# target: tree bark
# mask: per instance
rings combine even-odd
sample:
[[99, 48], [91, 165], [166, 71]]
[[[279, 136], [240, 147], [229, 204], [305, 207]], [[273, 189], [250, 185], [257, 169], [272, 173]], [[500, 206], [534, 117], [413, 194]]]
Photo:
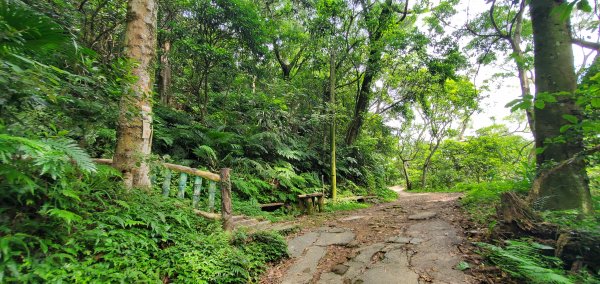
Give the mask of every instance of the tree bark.
[[[522, 26], [523, 20], [523, 15], [525, 10], [526, 0], [521, 0], [520, 7], [519, 11], [515, 17], [515, 27], [512, 38], [508, 39], [515, 55], [515, 62], [517, 67], [519, 80], [520, 81], [521, 95], [523, 99], [531, 95], [531, 91], [529, 81], [527, 77], [527, 71], [524, 65], [525, 56], [524, 52], [521, 47]], [[527, 118], [528, 124], [533, 135], [535, 138], [535, 125], [533, 109], [532, 107], [525, 109]]]
[[410, 180], [410, 178], [408, 172], [408, 161], [404, 161], [403, 159], [402, 164], [402, 169], [404, 174], [406, 186], [406, 190], [408, 191], [412, 190], [412, 184]]
[[[530, 5], [534, 39], [536, 102], [541, 100], [540, 94], [545, 93], [555, 94], [562, 92], [570, 94], [556, 96], [558, 103], [546, 103], [544, 108], [535, 108], [534, 112], [536, 136], [536, 148], [544, 150], [537, 154], [537, 168], [539, 173], [549, 163], [559, 163], [566, 160], [584, 150], [583, 140], [580, 134], [567, 132], [563, 134], [569, 135], [564, 143], [553, 143], [548, 140], [561, 135], [560, 128], [569, 123], [562, 116], [566, 114], [581, 118], [582, 116], [573, 96], [577, 83], [574, 68], [569, 20], [561, 20], [560, 13], [552, 12], [564, 1], [544, 0], [533, 0]], [[592, 213], [591, 199], [585, 162], [581, 159], [564, 166], [561, 170], [550, 173], [544, 178], [540, 175], [535, 179], [541, 179], [539, 189], [531, 191], [530, 199], [542, 209], [550, 210], [579, 209], [586, 213]]]
[[331, 184], [332, 200], [335, 202], [337, 198], [337, 193], [336, 152], [336, 117], [335, 94], [336, 75], [335, 52], [332, 46], [330, 57], [330, 77], [329, 81], [330, 101], [331, 112], [332, 116], [331, 121], [331, 128], [330, 132], [331, 140]]
[[225, 231], [229, 231], [233, 230], [233, 223], [231, 219], [233, 211], [232, 210], [231, 188], [230, 173], [230, 168], [222, 168], [220, 172], [221, 201], [221, 217], [223, 221], [223, 228]]
[[169, 58], [171, 46], [171, 41], [167, 39], [162, 44], [162, 52], [160, 58], [160, 62], [159, 91], [160, 101], [165, 105], [170, 105], [171, 101], [171, 81], [172, 75], [171, 66]]
[[121, 99], [117, 135], [117, 143], [113, 163], [114, 167], [121, 171], [126, 188], [139, 187], [148, 189], [151, 185], [147, 160], [151, 152], [152, 128], [152, 109], [153, 61], [155, 57], [156, 45], [157, 6], [155, 0], [129, 0], [127, 7], [127, 22], [125, 36], [125, 54], [134, 64], [131, 71], [136, 78], [127, 88]]
[[364, 121], [364, 116], [368, 111], [369, 103], [370, 105], [371, 88], [373, 81], [381, 69], [380, 64], [383, 47], [382, 38], [392, 15], [391, 5], [392, 5], [391, 1], [386, 1], [378, 17], [378, 24], [374, 30], [369, 31], [369, 54], [362, 82], [355, 105], [354, 114], [347, 131], [345, 142], [348, 145], [352, 145], [357, 139]]

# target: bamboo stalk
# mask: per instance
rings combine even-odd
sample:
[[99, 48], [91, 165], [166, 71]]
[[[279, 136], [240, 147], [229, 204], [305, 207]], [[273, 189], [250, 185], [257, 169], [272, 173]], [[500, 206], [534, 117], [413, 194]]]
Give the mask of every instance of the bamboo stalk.
[[202, 178], [198, 176], [196, 176], [194, 182], [193, 202], [192, 205], [193, 208], [196, 208], [199, 202], [201, 190], [202, 188]]
[[170, 188], [171, 182], [172, 174], [171, 170], [167, 169], [166, 170], [166, 174], [165, 178], [163, 182], [162, 189], [162, 194], [164, 197], [168, 197], [169, 195]]
[[180, 176], [178, 188], [179, 188], [177, 196], [179, 199], [183, 199], [185, 195], [185, 190], [187, 182], [187, 174], [183, 172], [183, 173], [180, 174]]

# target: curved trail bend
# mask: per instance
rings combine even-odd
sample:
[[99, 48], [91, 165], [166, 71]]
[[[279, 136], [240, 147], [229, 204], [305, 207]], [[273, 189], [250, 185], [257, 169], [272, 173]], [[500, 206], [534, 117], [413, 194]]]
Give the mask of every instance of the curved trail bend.
[[460, 193], [406, 193], [398, 187], [393, 187], [399, 194], [399, 200], [389, 203], [378, 204], [366, 209], [337, 213], [324, 217], [303, 217], [298, 221], [309, 227], [287, 240], [291, 258], [268, 270], [260, 283], [280, 283], [291, 284], [314, 283], [372, 284], [463, 283], [475, 283], [474, 278], [456, 269], [456, 265], [463, 259], [459, 247], [465, 240], [458, 223], [462, 217], [457, 202]]

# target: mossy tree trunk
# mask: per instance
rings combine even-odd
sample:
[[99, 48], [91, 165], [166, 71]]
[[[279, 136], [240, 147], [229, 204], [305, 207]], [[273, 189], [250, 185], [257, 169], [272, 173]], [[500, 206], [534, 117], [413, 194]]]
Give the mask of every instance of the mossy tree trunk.
[[[555, 8], [561, 5], [564, 1], [544, 0], [532, 0], [530, 6], [534, 35], [536, 103], [540, 106], [545, 101], [544, 108], [536, 107], [534, 111], [536, 138], [536, 149], [543, 149], [537, 156], [538, 180], [539, 186], [531, 192], [530, 200], [546, 210], [579, 209], [588, 213], [592, 211], [592, 205], [585, 165], [583, 160], [574, 161], [561, 169], [544, 175], [542, 169], [554, 163], [559, 163], [566, 160], [584, 150], [583, 141], [581, 135], [569, 132], [561, 133], [560, 128], [569, 123], [563, 116], [570, 115], [581, 118], [581, 112], [575, 103], [574, 92], [577, 84], [575, 75], [569, 21], [561, 19], [561, 13], [557, 13]], [[571, 95], [562, 95], [556, 96], [557, 102], [547, 102], [542, 94], [556, 94], [566, 93]], [[565, 142], [559, 143], [553, 143], [549, 140], [561, 135], [565, 136]]]
[[136, 77], [124, 88], [125, 92], [121, 99], [117, 135], [117, 143], [113, 160], [113, 166], [122, 172], [126, 188], [134, 187], [149, 188], [151, 185], [147, 160], [151, 152], [152, 128], [152, 90], [154, 74], [153, 65], [156, 52], [156, 41], [157, 7], [156, 0], [128, 0], [125, 39], [125, 54], [133, 63], [131, 74]]

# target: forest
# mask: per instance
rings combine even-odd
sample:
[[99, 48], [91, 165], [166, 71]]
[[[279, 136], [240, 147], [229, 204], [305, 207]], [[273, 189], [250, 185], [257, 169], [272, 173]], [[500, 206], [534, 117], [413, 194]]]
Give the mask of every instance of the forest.
[[[0, 0], [0, 283], [339, 283], [324, 277], [332, 269], [323, 256], [313, 261], [318, 273], [303, 281], [271, 276], [299, 262], [292, 245], [296, 237], [316, 232], [322, 238], [350, 231], [322, 231], [333, 222], [363, 218], [364, 212], [380, 212], [382, 220], [398, 220], [425, 210], [437, 210], [437, 218], [445, 218], [456, 204], [452, 225], [467, 248], [452, 265], [453, 271], [470, 278], [449, 283], [600, 283], [600, 4], [586, 0], [491, 0], [487, 1], [425, 0]], [[373, 241], [361, 238], [362, 220], [352, 226], [357, 241], [353, 255], [374, 241], [390, 237], [391, 231], [372, 234]], [[353, 246], [332, 243], [326, 249], [351, 253]], [[437, 283], [424, 274], [417, 271], [419, 283]], [[404, 227], [421, 222], [409, 217]], [[341, 283], [375, 283], [363, 279]], [[439, 203], [423, 201], [431, 196]]]

